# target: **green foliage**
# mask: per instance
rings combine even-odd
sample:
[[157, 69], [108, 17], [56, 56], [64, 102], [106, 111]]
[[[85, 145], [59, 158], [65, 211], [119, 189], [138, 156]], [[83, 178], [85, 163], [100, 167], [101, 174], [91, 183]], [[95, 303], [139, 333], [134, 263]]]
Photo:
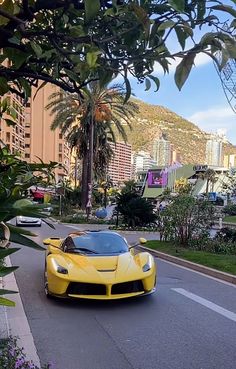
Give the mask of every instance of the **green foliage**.
[[198, 239], [204, 236], [207, 236], [211, 227], [214, 222], [215, 215], [214, 214], [214, 207], [206, 201], [199, 201], [191, 196], [184, 194], [176, 197], [172, 201], [166, 208], [159, 213], [158, 218], [158, 224], [161, 235], [161, 238], [167, 241], [172, 241], [180, 243], [181, 245], [188, 246], [193, 239]]
[[[52, 171], [55, 166], [55, 163], [45, 164], [41, 163], [37, 164], [29, 164], [21, 160], [16, 156], [10, 153], [7, 148], [0, 149], [0, 246], [3, 248], [0, 248], [0, 278], [14, 271], [18, 267], [7, 267], [2, 264], [5, 257], [18, 250], [19, 249], [6, 249], [5, 247], [9, 246], [8, 241], [40, 250], [44, 250], [39, 244], [27, 236], [35, 237], [36, 235], [21, 228], [21, 230], [7, 222], [16, 216], [21, 215], [44, 218], [48, 217], [42, 212], [44, 205], [35, 205], [25, 198], [25, 194], [30, 186], [42, 183], [49, 183], [53, 177]], [[13, 302], [0, 296], [0, 305], [1, 304], [13, 306]], [[0, 289], [0, 295], [7, 293], [5, 290]], [[45, 218], [44, 220], [48, 225], [52, 226]]]
[[216, 236], [216, 240], [219, 240], [227, 242], [232, 242], [236, 244], [236, 231], [235, 229], [227, 228], [229, 227], [225, 227], [223, 228], [217, 232]]
[[[139, 83], [145, 82], [147, 91], [153, 85], [156, 91], [159, 87], [159, 79], [153, 75], [156, 64], [160, 65], [165, 73], [169, 71], [169, 63], [175, 57], [179, 57], [180, 61], [175, 74], [175, 80], [179, 89], [183, 86], [193, 65], [196, 55], [201, 52], [206, 53], [214, 59], [217, 50], [222, 50], [224, 57], [218, 68], [223, 68], [228, 58], [235, 58], [235, 41], [233, 35], [235, 17], [234, 0], [227, 2], [216, 0], [209, 1], [205, 0], [188, 1], [180, 0], [154, 0], [144, 1], [122, 0], [116, 1], [106, 0], [102, 1], [96, 0], [73, 0], [69, 2], [37, 0], [6, 0], [1, 4], [0, 15], [0, 30], [2, 37], [0, 41], [1, 56], [0, 62], [10, 61], [9, 65], [2, 64], [0, 69], [1, 87], [0, 93], [4, 94], [10, 90], [18, 93], [26, 99], [30, 93], [30, 85], [37, 85], [39, 81], [53, 83], [71, 93], [80, 93], [90, 81], [96, 79], [103, 85], [118, 75], [122, 76], [126, 89], [126, 102], [131, 93], [130, 76], [134, 76]], [[173, 33], [177, 36], [176, 44], [173, 52], [168, 46]], [[228, 18], [229, 31], [223, 31], [223, 24]], [[199, 30], [206, 32], [199, 41]]]
[[[148, 241], [146, 246], [164, 253], [172, 255], [176, 257], [194, 262], [212, 268], [236, 275], [236, 255], [221, 254], [223, 253], [218, 254], [214, 252], [210, 252], [203, 250], [198, 251], [197, 249], [189, 248], [187, 249], [175, 244], [171, 242], [164, 242], [154, 240], [156, 241]], [[208, 242], [214, 245], [214, 241], [208, 240]]]
[[155, 223], [156, 217], [154, 213], [154, 207], [151, 202], [140, 197], [135, 190], [131, 190], [129, 193], [126, 189], [125, 191], [117, 196], [117, 205], [116, 209], [123, 217], [123, 222], [129, 227], [133, 228], [139, 226], [144, 226], [150, 224]]
[[223, 212], [228, 215], [232, 215], [232, 216], [236, 215], [236, 205], [234, 204], [230, 204], [232, 205], [228, 205], [223, 208]]
[[230, 194], [234, 196], [236, 196], [236, 174], [235, 172], [233, 173], [229, 173], [227, 177], [227, 179], [223, 184], [223, 188], [226, 192], [226, 193]]
[[[17, 343], [17, 338], [13, 337], [9, 337], [9, 338], [1, 342], [0, 353], [0, 368], [3, 369], [40, 369], [39, 367], [35, 365], [32, 361], [28, 361], [24, 352], [24, 349], [19, 347]], [[52, 368], [51, 364], [46, 364], [48, 365], [41, 366], [40, 365], [41, 369], [48, 369]]]

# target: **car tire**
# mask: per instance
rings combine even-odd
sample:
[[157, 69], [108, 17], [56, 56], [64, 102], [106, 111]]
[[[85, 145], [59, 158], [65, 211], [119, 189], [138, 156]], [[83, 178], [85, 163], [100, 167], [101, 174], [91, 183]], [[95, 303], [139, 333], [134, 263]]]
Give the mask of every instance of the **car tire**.
[[49, 299], [53, 297], [48, 288], [48, 283], [46, 273], [46, 267], [45, 265], [44, 278], [44, 288], [45, 296]]

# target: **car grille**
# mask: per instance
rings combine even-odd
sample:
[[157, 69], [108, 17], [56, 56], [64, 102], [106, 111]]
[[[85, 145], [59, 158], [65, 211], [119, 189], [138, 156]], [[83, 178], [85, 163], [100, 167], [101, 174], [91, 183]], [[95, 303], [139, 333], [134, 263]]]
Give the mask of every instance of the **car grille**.
[[80, 295], [106, 295], [106, 286], [102, 284], [83, 283], [79, 282], [71, 282], [68, 287], [67, 290], [67, 294]]
[[133, 281], [121, 283], [115, 284], [113, 285], [111, 290], [111, 294], [122, 294], [131, 293], [140, 292], [144, 291], [143, 285], [141, 280], [135, 280], [137, 281]]

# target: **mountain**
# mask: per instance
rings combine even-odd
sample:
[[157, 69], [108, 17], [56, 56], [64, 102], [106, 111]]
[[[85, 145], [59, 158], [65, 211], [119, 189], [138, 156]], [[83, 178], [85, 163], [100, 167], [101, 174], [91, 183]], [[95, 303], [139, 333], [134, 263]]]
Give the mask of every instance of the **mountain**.
[[[205, 160], [206, 141], [210, 138], [210, 134], [202, 131], [199, 127], [166, 108], [161, 106], [151, 105], [136, 99], [133, 101], [139, 105], [139, 112], [132, 121], [132, 129], [130, 132], [127, 128], [128, 141], [132, 146], [133, 151], [146, 150], [152, 153], [152, 144], [153, 140], [163, 134], [172, 145], [179, 155], [180, 159], [183, 164], [203, 164]], [[236, 147], [227, 141], [224, 144], [224, 155], [229, 154], [236, 154]]]

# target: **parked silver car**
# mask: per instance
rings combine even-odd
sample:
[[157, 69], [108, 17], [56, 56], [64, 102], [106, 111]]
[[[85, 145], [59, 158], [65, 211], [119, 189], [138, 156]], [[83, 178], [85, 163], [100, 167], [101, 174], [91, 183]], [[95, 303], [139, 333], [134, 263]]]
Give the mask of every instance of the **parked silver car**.
[[16, 226], [38, 226], [40, 227], [42, 223], [42, 220], [39, 218], [30, 217], [26, 216], [17, 216], [16, 219]]

